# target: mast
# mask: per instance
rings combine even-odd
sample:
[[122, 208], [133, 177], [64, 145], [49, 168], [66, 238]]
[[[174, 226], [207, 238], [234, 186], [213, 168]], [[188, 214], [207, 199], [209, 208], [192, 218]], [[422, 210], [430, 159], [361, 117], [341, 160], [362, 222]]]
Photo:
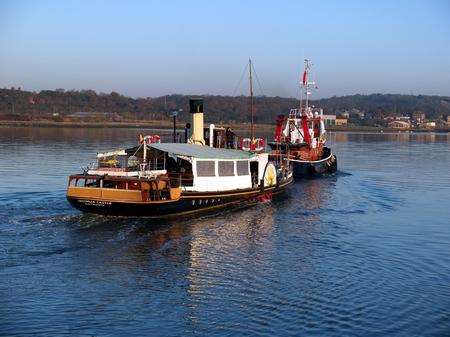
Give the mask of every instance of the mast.
[[[310, 93], [309, 90], [309, 86], [314, 83], [308, 81], [310, 66], [310, 62], [308, 59], [304, 59], [305, 67], [302, 78], [301, 83], [301, 88], [304, 93], [305, 97], [304, 98], [304, 107], [302, 104], [302, 99], [300, 101], [301, 111], [300, 110], [301, 118], [301, 124], [303, 132], [303, 136], [304, 140], [307, 144], [311, 145], [311, 137], [308, 123], [309, 115], [309, 108], [308, 104], [309, 102], [308, 97]], [[300, 96], [302, 98], [303, 92]]]
[[250, 102], [251, 122], [251, 139], [253, 142], [254, 138], [254, 107], [253, 92], [252, 73], [252, 63], [250, 57], [249, 60], [249, 84], [250, 98]]
[[310, 83], [308, 81], [310, 66], [310, 60], [306, 59], [305, 60], [305, 69], [303, 77], [303, 84], [305, 91], [305, 112], [307, 115], [308, 111], [308, 97], [310, 93], [309, 92], [309, 85]]

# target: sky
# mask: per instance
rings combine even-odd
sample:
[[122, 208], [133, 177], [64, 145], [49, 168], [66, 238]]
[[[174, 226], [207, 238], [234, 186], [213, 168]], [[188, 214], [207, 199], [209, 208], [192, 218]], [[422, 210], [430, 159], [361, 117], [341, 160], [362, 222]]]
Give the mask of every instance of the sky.
[[216, 94], [221, 95], [244, 94], [248, 89], [246, 80], [239, 82], [248, 58], [252, 59], [261, 86], [255, 85], [257, 95], [298, 97], [300, 76], [305, 58], [312, 59], [313, 75], [318, 87], [312, 96], [318, 98], [355, 94], [388, 93], [450, 95], [450, 0], [306, 1], [253, 1], [233, 0], [221, 1], [161, 1], [95, 1], [48, 1], [0, 0], [0, 87], [20, 87], [24, 90], [65, 89], [91, 89], [101, 92], [116, 92], [135, 97], [152, 97], [175, 93], [186, 94]]

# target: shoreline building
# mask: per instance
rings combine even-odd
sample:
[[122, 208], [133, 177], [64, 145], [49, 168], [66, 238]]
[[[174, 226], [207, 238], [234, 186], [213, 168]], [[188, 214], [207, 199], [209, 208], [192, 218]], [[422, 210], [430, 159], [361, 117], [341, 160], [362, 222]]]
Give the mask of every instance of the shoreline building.
[[346, 116], [338, 115], [340, 116], [332, 115], [323, 115], [324, 122], [326, 126], [346, 126], [348, 123], [348, 118], [344, 117]]
[[323, 118], [324, 122], [326, 126], [332, 126], [336, 125], [336, 115], [325, 115], [324, 113]]
[[412, 120], [415, 124], [419, 125], [425, 122], [426, 116], [424, 112], [420, 111], [414, 111], [412, 114]]
[[388, 123], [388, 127], [395, 129], [409, 129], [410, 127], [410, 123], [406, 121], [402, 120], [394, 120]]

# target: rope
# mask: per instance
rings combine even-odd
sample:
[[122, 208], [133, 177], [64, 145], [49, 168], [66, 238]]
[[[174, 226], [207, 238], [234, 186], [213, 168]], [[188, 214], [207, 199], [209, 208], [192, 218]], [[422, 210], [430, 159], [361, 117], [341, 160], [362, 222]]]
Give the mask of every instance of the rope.
[[[139, 151], [143, 144], [142, 143], [132, 156], [135, 156], [138, 151]], [[145, 143], [145, 138], [144, 141]]]
[[235, 94], [241, 83], [247, 70], [248, 66], [248, 64], [245, 65], [247, 66], [245, 66], [240, 79], [237, 84], [233, 92], [232, 96], [235, 96]]
[[259, 79], [259, 78], [255, 69], [254, 65], [252, 63], [252, 67], [255, 74], [255, 76], [257, 80], [258, 86], [260, 90], [262, 96], [265, 96], [260, 82]]

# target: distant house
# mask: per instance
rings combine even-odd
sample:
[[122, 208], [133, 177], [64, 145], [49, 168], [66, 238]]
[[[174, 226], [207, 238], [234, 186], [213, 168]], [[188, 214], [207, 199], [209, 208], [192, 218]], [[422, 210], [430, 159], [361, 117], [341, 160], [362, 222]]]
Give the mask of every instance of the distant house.
[[365, 115], [365, 113], [364, 112], [359, 110], [359, 109], [354, 108], [350, 110], [350, 116], [351, 118], [360, 119], [364, 119]]
[[110, 114], [109, 113], [103, 112], [92, 112], [82, 111], [78, 111], [70, 114], [66, 116], [68, 117], [75, 118], [99, 118], [106, 117]]
[[434, 121], [427, 121], [429, 122], [425, 122], [421, 124], [421, 127], [428, 128], [435, 128], [436, 126], [436, 122]]
[[67, 116], [67, 117], [82, 118], [88, 117], [91, 116], [92, 113], [91, 112], [81, 111], [77, 111], [79, 112], [74, 112], [68, 115]]
[[399, 129], [409, 129], [410, 127], [410, 123], [406, 121], [399, 120], [396, 120], [389, 122], [388, 125], [390, 128]]
[[414, 111], [412, 114], [412, 119], [414, 123], [420, 124], [424, 122], [426, 117], [424, 112], [420, 111]]
[[329, 125], [333, 126], [336, 125], [336, 115], [323, 115], [323, 117], [325, 125]]
[[343, 117], [337, 117], [335, 121], [335, 125], [338, 126], [343, 126], [347, 125], [348, 121], [348, 119]]
[[409, 124], [410, 118], [409, 116], [408, 116], [396, 116], [395, 119], [397, 121], [401, 121], [408, 122]]
[[331, 115], [323, 115], [323, 117], [325, 125], [334, 126], [338, 126], [347, 125], [347, 123], [348, 119], [341, 116]]

